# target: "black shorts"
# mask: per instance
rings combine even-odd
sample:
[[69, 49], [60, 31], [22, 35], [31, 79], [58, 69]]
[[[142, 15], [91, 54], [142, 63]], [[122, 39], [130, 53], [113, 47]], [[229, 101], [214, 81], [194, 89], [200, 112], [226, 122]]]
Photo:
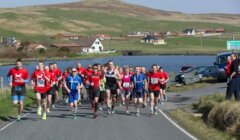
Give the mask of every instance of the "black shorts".
[[59, 81], [58, 85], [55, 85], [56, 89], [56, 91], [58, 91], [59, 93], [61, 83]]
[[166, 84], [160, 84], [160, 89], [165, 90], [166, 90]]
[[117, 93], [117, 86], [116, 85], [112, 85], [110, 86], [106, 85], [106, 90], [110, 90], [110, 91], [112, 95], [116, 95]]
[[127, 97], [125, 96], [130, 96], [131, 94], [131, 90], [123, 90], [122, 92], [122, 96]]
[[103, 102], [106, 96], [106, 91], [100, 91], [100, 93], [99, 102]]
[[94, 100], [95, 97], [100, 97], [100, 89], [98, 88], [91, 88], [90, 90], [90, 94], [89, 94], [91, 99]]
[[141, 90], [133, 89], [133, 98], [143, 98], [144, 92], [143, 94], [143, 90]]
[[150, 95], [152, 92], [154, 95], [154, 97], [159, 97], [160, 91], [158, 90], [149, 90]]
[[57, 86], [55, 85], [53, 85], [50, 90], [50, 94], [53, 95], [55, 94], [57, 90]]
[[51, 89], [50, 89], [46, 91], [46, 95], [51, 95]]
[[41, 99], [46, 99], [47, 95], [46, 93], [41, 93]]
[[15, 86], [11, 88], [11, 95], [14, 96], [25, 96], [26, 94], [26, 87], [24, 86]]

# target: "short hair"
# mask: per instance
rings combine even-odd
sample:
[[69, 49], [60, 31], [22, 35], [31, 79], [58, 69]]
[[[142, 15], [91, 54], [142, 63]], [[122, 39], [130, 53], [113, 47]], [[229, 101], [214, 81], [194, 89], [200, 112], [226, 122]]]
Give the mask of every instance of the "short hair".
[[91, 66], [93, 67], [98, 67], [98, 63], [97, 65], [96, 63]]
[[231, 54], [235, 56], [233, 57], [236, 57], [238, 60], [238, 54], [234, 52], [234, 53]]
[[17, 59], [16, 62], [22, 62], [22, 59]]
[[152, 68], [156, 66], [157, 68], [157, 64], [153, 64], [152, 67]]

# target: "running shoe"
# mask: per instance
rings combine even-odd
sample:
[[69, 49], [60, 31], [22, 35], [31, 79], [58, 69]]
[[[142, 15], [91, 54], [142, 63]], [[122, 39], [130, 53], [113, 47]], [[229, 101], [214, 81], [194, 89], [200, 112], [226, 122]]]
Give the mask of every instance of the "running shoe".
[[80, 100], [78, 104], [80, 107], [82, 104]]
[[103, 110], [101, 106], [100, 105], [99, 109], [101, 112]]
[[150, 112], [151, 115], [154, 115], [154, 111], [152, 109]]
[[46, 114], [47, 113], [43, 113], [42, 120], [46, 120], [47, 119]]
[[108, 115], [112, 114], [111, 113], [110, 109], [108, 109], [107, 112]]
[[49, 108], [47, 108], [47, 113], [51, 113]]
[[73, 119], [76, 120], [77, 118], [76, 113], [73, 113]]
[[18, 115], [17, 117], [17, 121], [20, 121], [21, 119], [21, 115]]
[[93, 117], [94, 119], [97, 118], [97, 114], [94, 114]]
[[114, 114], [115, 114], [115, 109], [113, 109], [111, 113]]
[[40, 117], [42, 114], [42, 109], [43, 108], [39, 107], [37, 109], [37, 113]]
[[65, 98], [65, 100], [66, 105], [69, 101], [68, 97], [66, 100]]
[[126, 114], [130, 114], [130, 113], [127, 109]]
[[123, 102], [122, 104], [124, 107], [125, 103], [125, 102]]
[[154, 113], [154, 115], [157, 115], [157, 110], [155, 110]]
[[55, 109], [56, 108], [54, 103], [53, 105], [52, 103], [52, 109]]
[[136, 114], [136, 117], [139, 117], [140, 115], [140, 113], [138, 111]]

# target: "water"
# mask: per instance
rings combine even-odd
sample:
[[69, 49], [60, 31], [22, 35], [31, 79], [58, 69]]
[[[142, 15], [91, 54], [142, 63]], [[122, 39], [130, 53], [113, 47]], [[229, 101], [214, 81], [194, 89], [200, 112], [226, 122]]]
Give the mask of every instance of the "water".
[[[63, 71], [66, 67], [71, 66], [75, 66], [77, 61], [78, 62], [79, 62], [85, 67], [89, 64], [99, 63], [102, 64], [106, 63], [109, 60], [113, 60], [114, 63], [122, 66], [127, 65], [134, 66], [138, 65], [146, 67], [148, 69], [150, 69], [152, 64], [156, 64], [162, 66], [166, 72], [179, 72], [181, 67], [184, 65], [192, 65], [196, 66], [205, 65], [213, 65], [214, 59], [215, 61], [215, 56], [115, 56], [117, 57], [97, 58], [89, 59], [73, 60], [69, 60], [49, 61], [45, 61], [45, 65], [51, 62], [57, 62], [59, 68]], [[1, 66], [3, 67], [0, 67], [1, 74], [0, 72], [0, 77], [4, 77], [4, 83], [6, 86], [7, 82], [6, 76], [10, 68], [14, 67], [12, 66]], [[37, 61], [33, 62], [28, 65], [24, 65], [24, 66], [27, 70], [28, 68], [29, 74], [32, 74], [37, 63]]]

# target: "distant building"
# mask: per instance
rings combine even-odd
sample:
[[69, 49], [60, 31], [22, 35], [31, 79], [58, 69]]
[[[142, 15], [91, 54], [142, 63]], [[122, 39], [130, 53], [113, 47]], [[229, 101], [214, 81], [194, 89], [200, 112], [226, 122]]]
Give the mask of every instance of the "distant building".
[[135, 31], [131, 32], [129, 32], [127, 36], [130, 37], [143, 37], [149, 35], [149, 32]]
[[162, 38], [157, 37], [153, 36], [147, 36], [143, 38], [142, 38], [140, 42], [143, 43], [149, 43], [155, 45], [161, 45], [166, 44], [165, 40]]
[[185, 29], [184, 31], [183, 29], [183, 34], [186, 35], [191, 36], [195, 36], [195, 30], [193, 29]]
[[107, 34], [96, 34], [94, 37], [98, 38], [100, 40], [110, 40], [111, 38], [111, 36]]
[[46, 47], [40, 44], [30, 44], [27, 48], [28, 51], [34, 51], [42, 49], [46, 50]]
[[1, 45], [3, 46], [14, 47], [18, 44], [19, 44], [17, 40], [13, 37], [1, 37], [0, 42]]
[[51, 39], [58, 39], [73, 40], [78, 40], [80, 37], [80, 35], [72, 33], [58, 33], [56, 34], [48, 37]]
[[215, 32], [218, 33], [224, 33], [225, 31], [225, 29], [223, 28], [216, 28]]
[[73, 42], [61, 43], [55, 43], [51, 45], [52, 47], [61, 48], [67, 48], [71, 51], [76, 52], [93, 53], [95, 53], [100, 52], [104, 50], [104, 48], [102, 44], [98, 38], [85, 37], [81, 37], [80, 39], [79, 37], [79, 40]]

